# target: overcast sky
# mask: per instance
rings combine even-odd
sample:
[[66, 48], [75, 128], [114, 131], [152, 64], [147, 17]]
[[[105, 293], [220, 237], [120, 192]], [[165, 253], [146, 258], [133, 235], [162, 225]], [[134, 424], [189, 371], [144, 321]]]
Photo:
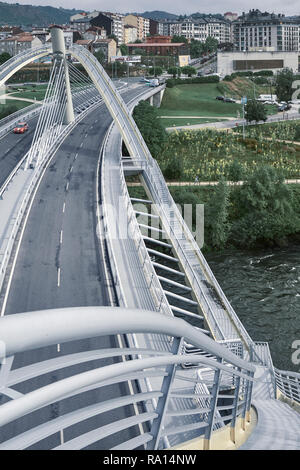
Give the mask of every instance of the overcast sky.
[[[140, 12], [156, 10], [161, 10], [176, 14], [184, 13], [189, 14], [199, 11], [205, 13], [223, 13], [227, 11], [231, 11], [239, 13], [243, 11], [247, 11], [251, 8], [258, 8], [264, 11], [268, 11], [278, 13], [283, 13], [291, 15], [295, 14], [300, 15], [300, 5], [299, 0], [266, 0], [263, 2], [260, 0], [216, 0], [213, 2], [210, 0], [138, 0], [86, 0], [83, 3], [82, 0], [17, 0], [21, 4], [60, 6], [79, 9], [84, 7], [84, 10], [99, 10], [121, 12], [128, 12], [132, 11]], [[17, 3], [16, 0], [4, 0], [9, 3]]]

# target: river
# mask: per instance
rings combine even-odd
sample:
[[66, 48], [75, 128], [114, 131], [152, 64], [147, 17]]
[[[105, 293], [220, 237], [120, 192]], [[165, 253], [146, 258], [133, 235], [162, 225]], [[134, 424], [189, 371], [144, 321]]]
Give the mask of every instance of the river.
[[294, 246], [285, 249], [271, 250], [266, 250], [258, 252], [240, 251], [227, 251], [221, 254], [207, 254], [206, 258], [226, 295], [252, 338], [256, 341], [265, 341], [269, 342], [274, 364], [277, 368], [299, 372], [300, 367], [292, 363], [292, 343], [296, 340], [300, 340], [300, 246]]

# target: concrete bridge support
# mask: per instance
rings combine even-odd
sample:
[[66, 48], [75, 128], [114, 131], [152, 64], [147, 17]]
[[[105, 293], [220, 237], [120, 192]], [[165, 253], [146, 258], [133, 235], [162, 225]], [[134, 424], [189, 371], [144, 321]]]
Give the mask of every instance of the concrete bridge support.
[[161, 104], [163, 97], [165, 89], [158, 91], [157, 93], [151, 96], [148, 100], [151, 106], [154, 106], [158, 108], [162, 105]]
[[63, 123], [67, 125], [74, 121], [75, 118], [71, 93], [71, 89], [70, 85], [68, 65], [66, 59], [66, 52], [63, 31], [60, 27], [56, 26], [51, 29], [52, 46], [53, 50], [53, 54], [56, 59], [64, 61], [65, 82], [66, 102], [66, 108]]

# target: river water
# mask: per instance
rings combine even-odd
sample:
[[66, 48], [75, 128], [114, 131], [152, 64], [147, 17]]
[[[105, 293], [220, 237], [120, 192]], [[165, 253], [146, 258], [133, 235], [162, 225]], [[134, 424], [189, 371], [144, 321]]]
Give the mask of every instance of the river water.
[[300, 340], [300, 246], [294, 246], [286, 249], [266, 250], [258, 252], [240, 251], [227, 251], [221, 254], [209, 254], [205, 256], [221, 286], [239, 317], [248, 331], [253, 340], [269, 342], [274, 364], [277, 368], [299, 372], [300, 366], [292, 363], [292, 355], [294, 351], [291, 344], [296, 340]]

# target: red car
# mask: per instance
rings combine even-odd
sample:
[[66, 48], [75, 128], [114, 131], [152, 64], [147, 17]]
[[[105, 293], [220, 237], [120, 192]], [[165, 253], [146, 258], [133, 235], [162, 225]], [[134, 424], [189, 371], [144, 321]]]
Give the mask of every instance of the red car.
[[19, 122], [15, 128], [14, 128], [13, 132], [17, 134], [21, 134], [25, 133], [28, 129], [28, 124], [25, 122]]

